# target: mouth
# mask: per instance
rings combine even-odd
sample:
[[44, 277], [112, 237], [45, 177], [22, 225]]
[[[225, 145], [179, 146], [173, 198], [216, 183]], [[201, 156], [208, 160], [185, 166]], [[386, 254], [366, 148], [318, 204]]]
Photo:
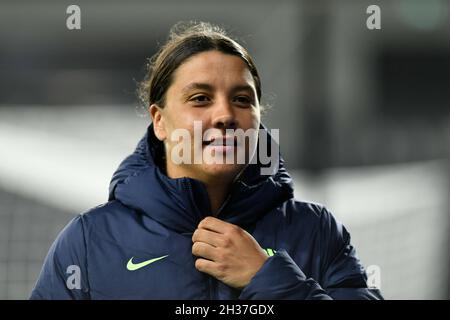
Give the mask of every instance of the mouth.
[[224, 136], [224, 137], [220, 136], [222, 137], [214, 137], [209, 140], [207, 140], [203, 141], [203, 147], [213, 152], [217, 155], [218, 154], [230, 154], [235, 152], [238, 146], [237, 138], [235, 137], [228, 137]]
[[219, 147], [237, 147], [238, 143], [237, 142], [237, 138], [235, 137], [228, 137], [224, 136], [226, 137], [214, 137], [208, 140], [204, 140], [202, 144], [204, 145], [202, 146]]

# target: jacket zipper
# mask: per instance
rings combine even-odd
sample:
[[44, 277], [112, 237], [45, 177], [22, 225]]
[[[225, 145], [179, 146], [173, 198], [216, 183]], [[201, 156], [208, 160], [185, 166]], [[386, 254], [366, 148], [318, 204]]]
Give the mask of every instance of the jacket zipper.
[[[215, 300], [217, 297], [217, 283], [213, 277], [211, 276], [209, 276], [209, 283], [210, 291], [209, 289], [210, 300]], [[221, 206], [218, 210], [216, 215], [214, 216], [218, 217], [225, 207], [229, 202], [232, 196], [232, 194], [234, 190], [234, 187], [229, 194], [228, 193], [227, 197]]]
[[215, 216], [218, 217], [219, 215], [223, 210], [223, 209], [228, 203], [231, 197], [231, 193], [230, 193], [225, 200], [221, 206], [218, 210]]
[[[227, 197], [221, 206], [218, 210], [216, 216], [217, 217], [219, 217], [220, 214], [228, 203], [229, 203], [232, 196], [234, 192], [234, 188], [232, 188], [230, 192], [227, 196]], [[236, 187], [239, 183], [239, 182], [238, 180], [236, 183]]]
[[[213, 300], [214, 297], [214, 293], [213, 280], [212, 276], [206, 274], [207, 279], [208, 278], [206, 286], [207, 286], [207, 291], [209, 294], [209, 300]], [[186, 180], [184, 183], [186, 187], [189, 191], [189, 194], [192, 194], [192, 187], [190, 182]]]
[[209, 289], [209, 300], [214, 300], [214, 295], [213, 280], [212, 276], [208, 275]]
[[[212, 276], [208, 275], [207, 274], [208, 280], [208, 284], [209, 300], [215, 300], [217, 294], [216, 285]], [[232, 196], [234, 189], [233, 187], [231, 191], [227, 196], [227, 197], [217, 212], [216, 217], [218, 217], [230, 200]], [[192, 194], [192, 187], [189, 181], [185, 181], [186, 186], [189, 190], [190, 194]]]

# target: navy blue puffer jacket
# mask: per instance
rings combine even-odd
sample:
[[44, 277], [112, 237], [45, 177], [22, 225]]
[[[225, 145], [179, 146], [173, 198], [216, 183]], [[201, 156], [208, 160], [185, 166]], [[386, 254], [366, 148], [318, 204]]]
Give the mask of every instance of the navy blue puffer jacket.
[[381, 299], [380, 291], [367, 288], [365, 272], [350, 242], [350, 235], [324, 206], [294, 200], [292, 182], [281, 157], [272, 175], [260, 175], [260, 163], [249, 165], [235, 183], [229, 196], [220, 210], [218, 218], [241, 227], [248, 231], [271, 256], [243, 290], [234, 289], [195, 268], [195, 258], [192, 254], [192, 235], [200, 221], [211, 213], [207, 192], [203, 183], [190, 178], [170, 179], [160, 169], [158, 164], [161, 160], [160, 142], [155, 138], [151, 124], [135, 151], [123, 161], [112, 178], [108, 202], [75, 217], [61, 232], [49, 250], [40, 275], [31, 295], [31, 299]]

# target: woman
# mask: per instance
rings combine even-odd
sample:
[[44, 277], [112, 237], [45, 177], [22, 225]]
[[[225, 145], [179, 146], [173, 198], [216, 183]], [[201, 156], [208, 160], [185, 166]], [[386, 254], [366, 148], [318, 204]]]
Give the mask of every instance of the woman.
[[[48, 253], [41, 274], [31, 295], [31, 299], [360, 299], [381, 299], [379, 291], [367, 289], [365, 272], [357, 258], [348, 233], [323, 206], [294, 200], [291, 179], [279, 157], [270, 174], [263, 174], [258, 149], [276, 144], [260, 121], [261, 82], [256, 67], [247, 51], [218, 28], [205, 22], [183, 28], [173, 28], [169, 40], [150, 61], [148, 75], [140, 87], [141, 97], [148, 107], [152, 122], [133, 154], [124, 160], [112, 178], [108, 202], [74, 218], [59, 235]], [[262, 137], [268, 137], [266, 146], [245, 143]], [[201, 124], [201, 142], [197, 137], [195, 124]], [[238, 161], [239, 150], [243, 152], [245, 161]], [[246, 133], [244, 139], [238, 139], [237, 131]], [[200, 153], [200, 162], [193, 159]]]

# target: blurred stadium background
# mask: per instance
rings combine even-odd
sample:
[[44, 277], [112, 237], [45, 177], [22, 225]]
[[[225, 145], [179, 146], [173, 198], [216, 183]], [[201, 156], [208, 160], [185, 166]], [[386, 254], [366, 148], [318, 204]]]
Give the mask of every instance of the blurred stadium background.
[[[364, 266], [377, 265], [381, 268], [381, 290], [387, 299], [450, 299], [449, 203], [450, 89], [450, 2], [441, 0], [417, 1], [324, 1], [229, 1], [218, 3], [207, 1], [80, 1], [82, 30], [69, 32], [66, 27], [68, 1], [23, 1], [1, 0], [0, 5], [0, 299], [26, 299], [38, 275], [49, 246], [63, 226], [76, 214], [106, 201], [109, 179], [119, 162], [131, 152], [150, 120], [139, 107], [134, 94], [135, 82], [142, 78], [145, 61], [165, 39], [171, 25], [180, 20], [203, 20], [223, 25], [245, 43], [254, 57], [262, 75], [264, 99], [273, 106], [263, 120], [270, 128], [280, 128], [281, 148], [290, 171], [295, 179], [297, 198], [325, 204], [348, 229]], [[382, 29], [371, 31], [366, 28], [366, 8], [371, 4], [380, 5]]]

